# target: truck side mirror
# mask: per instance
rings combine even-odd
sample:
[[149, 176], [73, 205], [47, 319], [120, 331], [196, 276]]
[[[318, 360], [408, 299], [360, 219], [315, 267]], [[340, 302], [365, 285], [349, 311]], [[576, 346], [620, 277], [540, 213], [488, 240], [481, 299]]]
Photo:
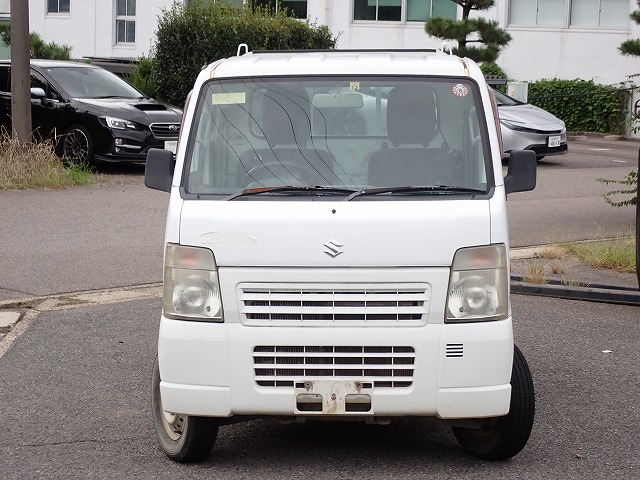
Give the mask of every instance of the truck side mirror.
[[154, 148], [150, 148], [147, 154], [145, 169], [145, 186], [149, 188], [167, 192], [171, 192], [173, 173], [175, 165], [174, 154], [168, 150]]
[[522, 150], [518, 151], [512, 151], [509, 158], [507, 175], [504, 177], [505, 193], [507, 194], [515, 192], [520, 192], [533, 190], [536, 185], [537, 159], [535, 152], [528, 150]]

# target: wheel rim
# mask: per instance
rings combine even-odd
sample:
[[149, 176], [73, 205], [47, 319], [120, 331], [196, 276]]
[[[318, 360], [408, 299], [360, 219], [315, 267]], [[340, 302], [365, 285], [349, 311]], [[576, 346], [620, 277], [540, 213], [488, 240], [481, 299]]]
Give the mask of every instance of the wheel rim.
[[187, 415], [168, 412], [163, 409], [159, 386], [159, 382], [154, 385], [153, 397], [154, 409], [162, 429], [166, 435], [170, 440], [175, 442], [180, 440], [186, 429]]
[[186, 415], [176, 414], [168, 412], [161, 410], [161, 417], [164, 428], [167, 434], [173, 441], [177, 441], [182, 435], [184, 431], [186, 420]]
[[78, 129], [72, 129], [65, 135], [64, 144], [64, 149], [63, 154], [65, 160], [76, 163], [83, 163], [87, 161], [89, 152], [89, 142], [87, 137], [84, 132]]

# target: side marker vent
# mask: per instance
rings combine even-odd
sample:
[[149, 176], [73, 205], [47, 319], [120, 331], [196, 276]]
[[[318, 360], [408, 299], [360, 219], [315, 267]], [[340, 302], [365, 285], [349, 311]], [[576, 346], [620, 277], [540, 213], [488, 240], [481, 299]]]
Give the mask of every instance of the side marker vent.
[[462, 358], [464, 355], [464, 348], [463, 344], [455, 344], [451, 343], [453, 344], [447, 344], [446, 347], [446, 357], [449, 358]]

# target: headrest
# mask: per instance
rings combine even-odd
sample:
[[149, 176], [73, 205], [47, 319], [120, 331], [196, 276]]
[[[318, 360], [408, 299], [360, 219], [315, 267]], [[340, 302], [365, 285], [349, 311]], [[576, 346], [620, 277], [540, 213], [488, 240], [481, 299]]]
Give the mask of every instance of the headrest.
[[302, 88], [287, 85], [287, 90], [268, 90], [265, 94], [262, 115], [262, 127], [266, 140], [272, 148], [278, 145], [296, 145], [301, 148], [305, 147], [311, 135], [310, 112], [311, 108], [307, 92]]
[[387, 127], [389, 138], [394, 145], [407, 144], [417, 144], [428, 145], [438, 130], [435, 97], [433, 90], [427, 86], [415, 84], [407, 84], [395, 87], [389, 93], [387, 105]]

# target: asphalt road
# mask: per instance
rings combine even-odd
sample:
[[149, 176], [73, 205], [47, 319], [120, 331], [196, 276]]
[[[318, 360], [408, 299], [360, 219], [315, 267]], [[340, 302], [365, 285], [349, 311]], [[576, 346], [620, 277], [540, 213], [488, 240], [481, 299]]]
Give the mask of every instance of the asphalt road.
[[635, 231], [635, 212], [632, 207], [614, 208], [603, 201], [603, 194], [621, 186], [600, 184], [597, 179], [622, 179], [633, 169], [637, 169], [640, 141], [611, 141], [590, 137], [569, 142], [569, 153], [562, 156], [545, 157], [538, 165], [538, 176], [536, 189], [530, 192], [511, 194], [508, 199], [511, 245], [515, 247], [547, 244], [560, 241], [599, 238], [628, 234]]
[[[125, 166], [121, 167], [104, 166], [99, 169], [102, 177], [125, 183], [121, 185], [98, 185], [62, 190], [0, 191], [0, 244], [3, 254], [0, 263], [0, 302], [45, 295], [160, 282], [162, 278], [162, 259], [165, 214], [169, 198], [167, 194], [144, 188], [141, 167]], [[601, 195], [610, 188], [597, 182], [597, 178], [622, 178], [637, 165], [639, 141], [606, 141], [594, 138], [569, 142], [570, 154], [545, 159], [539, 164], [538, 183], [535, 191], [510, 195], [508, 202], [512, 246], [531, 246], [570, 240], [613, 236], [633, 231], [635, 221], [633, 208], [613, 208], [604, 202]]]
[[538, 408], [532, 436], [524, 450], [510, 461], [498, 463], [482, 462], [463, 453], [447, 425], [424, 419], [404, 419], [383, 427], [348, 423], [301, 425], [283, 425], [267, 419], [222, 427], [212, 455], [201, 465], [178, 465], [168, 460], [155, 444], [148, 394], [161, 300], [155, 299], [47, 312], [27, 321], [31, 323], [0, 360], [0, 475], [4, 480], [23, 479], [205, 478], [210, 479], [404, 479], [530, 479], [534, 478], [591, 479], [640, 479], [638, 443], [640, 436], [640, 386], [636, 369], [640, 363], [638, 308], [514, 295], [515, 338], [528, 359], [534, 378]]

